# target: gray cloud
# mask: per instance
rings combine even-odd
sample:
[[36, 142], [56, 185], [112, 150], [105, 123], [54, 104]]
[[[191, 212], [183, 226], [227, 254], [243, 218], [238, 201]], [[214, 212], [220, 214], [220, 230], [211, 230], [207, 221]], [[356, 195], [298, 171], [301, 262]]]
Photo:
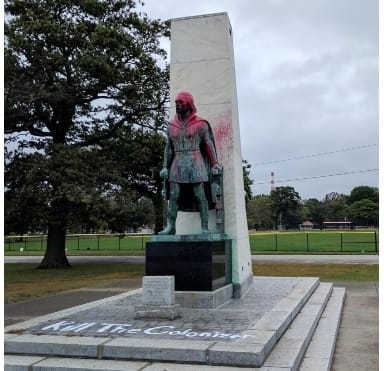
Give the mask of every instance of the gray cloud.
[[[251, 176], [256, 183], [270, 181], [270, 171], [275, 171], [276, 181], [281, 180], [311, 177], [378, 168], [378, 146], [373, 146], [321, 156], [264, 165], [254, 165], [263, 162], [297, 157], [378, 143], [378, 0], [352, 0], [260, 0], [256, 1], [250, 0], [197, 0], [181, 4], [171, 0], [147, 0], [145, 8], [149, 16], [164, 19], [227, 11], [230, 18], [233, 30], [242, 150], [243, 156], [252, 166]], [[276, 184], [293, 186], [304, 199], [315, 197], [321, 199], [329, 192], [349, 193], [353, 187], [360, 185], [378, 186], [378, 172], [374, 171]], [[269, 184], [254, 184], [253, 194], [268, 193], [270, 189]]]

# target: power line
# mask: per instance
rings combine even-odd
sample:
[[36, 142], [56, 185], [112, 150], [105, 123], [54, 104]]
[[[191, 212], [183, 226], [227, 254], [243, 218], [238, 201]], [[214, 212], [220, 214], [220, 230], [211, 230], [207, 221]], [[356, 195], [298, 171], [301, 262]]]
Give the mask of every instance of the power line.
[[[329, 177], [347, 175], [351, 174], [369, 172], [376, 171], [380, 170], [377, 168], [375, 169], [370, 169], [354, 171], [325, 175], [314, 176], [310, 177], [305, 177], [292, 179], [280, 180], [276, 180], [275, 183], [277, 182], [279, 183], [297, 181], [305, 180], [309, 180], [321, 178], [325, 178]], [[253, 183], [253, 185], [270, 184], [270, 181], [266, 181], [262, 182], [259, 182]]]
[[252, 164], [252, 166], [257, 166], [275, 163], [301, 159], [317, 157], [333, 154], [343, 152], [370, 147], [375, 146], [377, 146], [377, 144], [367, 144], [369, 145], [365, 145], [356, 147], [352, 147], [338, 150], [329, 152], [325, 152], [321, 153], [306, 155], [285, 159], [276, 160], [264, 162], [256, 163], [257, 164]]

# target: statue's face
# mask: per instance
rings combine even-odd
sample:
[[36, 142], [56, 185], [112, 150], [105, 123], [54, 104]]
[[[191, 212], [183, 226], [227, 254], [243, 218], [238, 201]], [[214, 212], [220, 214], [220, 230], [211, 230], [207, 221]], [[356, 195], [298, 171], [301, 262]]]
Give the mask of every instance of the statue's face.
[[178, 98], [176, 101], [175, 99], [176, 111], [179, 114], [185, 114], [189, 112], [190, 108], [190, 107], [186, 100], [182, 98]]

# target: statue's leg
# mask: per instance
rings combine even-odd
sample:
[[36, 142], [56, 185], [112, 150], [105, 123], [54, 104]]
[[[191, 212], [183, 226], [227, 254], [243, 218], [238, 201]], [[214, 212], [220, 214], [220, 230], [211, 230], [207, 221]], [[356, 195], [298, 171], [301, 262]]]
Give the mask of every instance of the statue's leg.
[[204, 184], [202, 183], [197, 183], [199, 184], [194, 184], [193, 191], [194, 189], [194, 194], [197, 200], [200, 213], [201, 220], [202, 234], [209, 234], [210, 232], [208, 228], [208, 202], [205, 195], [204, 188]]
[[171, 182], [170, 185], [170, 197], [168, 206], [167, 217], [167, 226], [163, 231], [159, 232], [159, 234], [164, 235], [171, 234], [175, 234], [176, 232], [175, 226], [178, 208], [178, 203], [180, 192], [180, 185], [177, 183]]

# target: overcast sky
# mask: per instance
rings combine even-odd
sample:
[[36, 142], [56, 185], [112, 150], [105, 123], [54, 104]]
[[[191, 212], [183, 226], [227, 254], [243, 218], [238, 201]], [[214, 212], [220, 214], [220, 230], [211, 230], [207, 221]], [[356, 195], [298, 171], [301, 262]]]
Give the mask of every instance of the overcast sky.
[[187, 2], [172, 0], [146, 0], [144, 9], [150, 18], [165, 19], [223, 12], [228, 12], [233, 31], [239, 114], [243, 158], [251, 163], [252, 194], [268, 194], [270, 190], [271, 171], [275, 173], [275, 186], [293, 186], [303, 199], [314, 198], [322, 200], [327, 193], [334, 192], [349, 194], [354, 187], [359, 185], [378, 186], [378, 0], [195, 0]]

